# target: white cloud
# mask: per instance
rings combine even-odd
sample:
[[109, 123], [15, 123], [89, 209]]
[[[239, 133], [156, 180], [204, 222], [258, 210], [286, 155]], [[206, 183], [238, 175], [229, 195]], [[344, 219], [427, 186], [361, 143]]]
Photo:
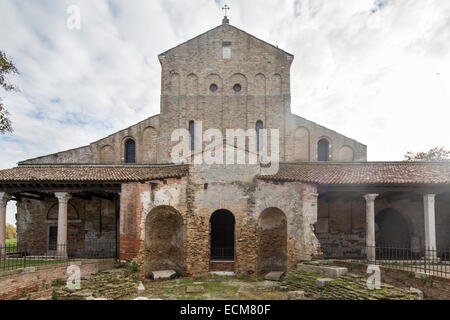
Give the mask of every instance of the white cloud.
[[[450, 148], [448, 123], [450, 97], [446, 89], [450, 87], [450, 2], [427, 0], [293, 0], [289, 1], [251, 0], [229, 0], [229, 16], [232, 24], [295, 55], [291, 73], [292, 111], [306, 118], [333, 129], [368, 145], [369, 160], [402, 160], [402, 155], [409, 150], [420, 151], [439, 145]], [[159, 112], [160, 68], [158, 54], [221, 23], [223, 1], [207, 0], [178, 1], [167, 0], [25, 1], [0, 1], [0, 21], [8, 28], [0, 33], [1, 49], [13, 57], [22, 75], [14, 78], [22, 92], [2, 94], [14, 121], [15, 135], [0, 137], [0, 168], [12, 167], [18, 161], [87, 144]], [[67, 30], [66, 25], [68, 4], [78, 4], [81, 9], [81, 30]]]

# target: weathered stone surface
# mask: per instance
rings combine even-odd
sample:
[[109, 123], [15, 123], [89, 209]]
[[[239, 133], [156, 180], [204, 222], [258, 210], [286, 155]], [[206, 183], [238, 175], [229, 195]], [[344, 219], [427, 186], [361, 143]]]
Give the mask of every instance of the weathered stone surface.
[[280, 281], [282, 276], [284, 275], [284, 272], [282, 271], [274, 271], [267, 273], [264, 278], [266, 280], [276, 281]]
[[146, 297], [137, 297], [132, 300], [150, 300], [150, 298]]
[[205, 291], [203, 286], [190, 286], [186, 287], [186, 293], [203, 293]]
[[430, 276], [426, 273], [422, 272], [415, 272], [415, 277], [421, 279], [429, 277]]
[[325, 286], [332, 281], [333, 281], [333, 279], [327, 278], [320, 278], [316, 280], [316, 285], [321, 286], [319, 287], [323, 287]]
[[140, 282], [137, 289], [138, 294], [141, 294], [145, 292], [145, 287], [142, 282]]
[[333, 278], [337, 278], [347, 274], [348, 270], [348, 269], [344, 267], [324, 266], [318, 266], [306, 264], [298, 264], [297, 266], [297, 270], [319, 273]]
[[410, 287], [409, 292], [416, 295], [421, 301], [424, 297], [424, 295], [422, 291], [416, 288], [412, 287]]
[[177, 277], [177, 273], [173, 270], [161, 270], [159, 271], [153, 271], [151, 272], [153, 280], [154, 279], [173, 279]]
[[298, 291], [291, 291], [287, 293], [287, 299], [290, 300], [303, 300], [305, 298], [305, 294], [304, 291], [300, 290], [296, 290]]

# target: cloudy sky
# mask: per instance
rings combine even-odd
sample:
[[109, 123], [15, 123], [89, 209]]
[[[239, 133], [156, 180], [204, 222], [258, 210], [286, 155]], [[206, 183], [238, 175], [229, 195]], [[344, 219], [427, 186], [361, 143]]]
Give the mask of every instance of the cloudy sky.
[[[12, 167], [20, 160], [85, 145], [159, 112], [160, 68], [156, 55], [220, 24], [223, 15], [220, 9], [226, 2], [232, 8], [229, 14], [231, 24], [246, 31], [295, 55], [291, 74], [292, 112], [337, 131], [368, 145], [368, 160], [402, 160], [406, 151], [419, 151], [442, 145], [450, 150], [450, 0], [211, 0], [85, 0], [0, 0], [0, 49], [12, 57], [21, 74], [10, 79], [21, 89], [20, 93], [0, 93], [11, 114], [15, 132], [11, 135], [0, 136], [0, 169]], [[67, 29], [68, 7], [75, 4], [81, 9], [81, 30]], [[12, 221], [14, 208], [8, 208], [8, 220]]]

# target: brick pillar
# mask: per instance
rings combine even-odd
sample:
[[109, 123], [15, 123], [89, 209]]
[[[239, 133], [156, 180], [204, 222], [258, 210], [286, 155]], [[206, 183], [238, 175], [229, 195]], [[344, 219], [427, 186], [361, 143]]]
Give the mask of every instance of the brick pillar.
[[435, 194], [425, 194], [423, 198], [424, 200], [424, 215], [425, 237], [425, 250], [431, 250], [426, 252], [426, 258], [436, 258], [436, 243], [435, 220]]
[[364, 197], [366, 201], [366, 239], [367, 257], [369, 261], [375, 260], [375, 244], [376, 246], [375, 239], [375, 213], [374, 202], [378, 194], [366, 194]]
[[68, 202], [71, 197], [70, 193], [60, 192], [56, 192], [55, 195], [59, 202], [58, 211], [58, 218], [57, 241], [57, 255], [60, 257], [67, 257], [67, 230], [68, 208]]
[[7, 204], [11, 197], [8, 193], [0, 192], [0, 249], [0, 255], [5, 253], [6, 237], [6, 210]]

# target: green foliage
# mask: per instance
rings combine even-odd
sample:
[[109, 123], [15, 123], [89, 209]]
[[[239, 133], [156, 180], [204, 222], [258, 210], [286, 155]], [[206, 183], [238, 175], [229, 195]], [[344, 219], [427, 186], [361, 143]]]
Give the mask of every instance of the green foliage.
[[16, 239], [17, 237], [17, 232], [16, 227], [10, 224], [7, 224], [6, 227], [6, 239]]
[[[18, 74], [18, 70], [10, 59], [6, 55], [3, 51], [0, 50], [0, 86], [6, 91], [18, 90], [13, 84], [6, 81], [6, 75], [11, 74]], [[9, 112], [3, 104], [0, 97], [0, 134], [4, 134], [4, 133], [8, 132], [12, 133], [13, 130]]]
[[450, 151], [444, 149], [444, 147], [435, 147], [426, 152], [419, 152], [415, 153], [411, 152], [407, 152], [404, 156], [405, 160], [408, 161], [450, 161]]

